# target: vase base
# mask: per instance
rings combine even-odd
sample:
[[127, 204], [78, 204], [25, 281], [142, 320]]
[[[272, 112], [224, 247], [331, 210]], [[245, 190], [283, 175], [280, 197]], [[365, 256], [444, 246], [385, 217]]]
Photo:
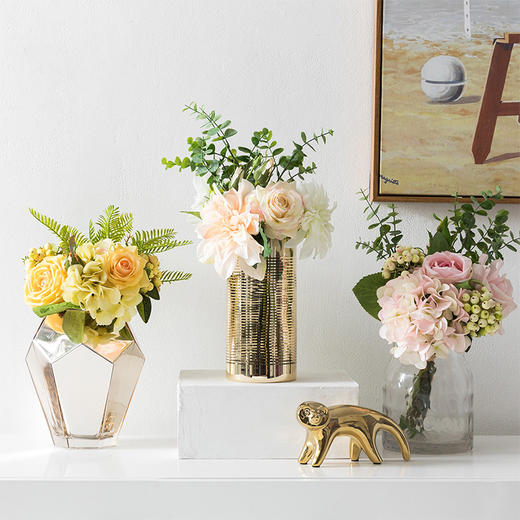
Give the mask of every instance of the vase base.
[[[436, 455], [461, 453], [470, 452], [473, 448], [473, 441], [472, 437], [467, 439], [441, 442], [443, 441], [434, 442], [436, 441], [409, 439], [408, 438], [411, 454], [432, 454]], [[400, 447], [394, 437], [383, 431], [383, 447], [387, 450], [395, 452], [399, 452], [401, 451]]]
[[111, 437], [102, 438], [92, 437], [54, 437], [53, 442], [56, 447], [85, 449], [96, 449], [117, 446], [117, 437]]
[[231, 381], [245, 383], [278, 383], [294, 381], [296, 378], [296, 365], [286, 365], [274, 374], [264, 375], [252, 375], [250, 371], [242, 369], [235, 364], [229, 364], [228, 362], [226, 369], [226, 378]]

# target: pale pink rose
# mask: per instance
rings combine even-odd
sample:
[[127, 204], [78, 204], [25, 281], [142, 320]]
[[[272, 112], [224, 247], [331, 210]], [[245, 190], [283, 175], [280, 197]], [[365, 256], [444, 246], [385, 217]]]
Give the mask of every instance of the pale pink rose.
[[425, 257], [421, 268], [425, 275], [433, 278], [437, 278], [443, 282], [455, 284], [469, 280], [471, 276], [471, 271], [472, 263], [470, 259], [460, 254], [447, 251], [434, 253]]
[[267, 236], [271, 238], [278, 239], [291, 238], [295, 237], [302, 221], [304, 210], [303, 199], [296, 189], [296, 183], [279, 181], [264, 188], [257, 187], [256, 193], [260, 209], [266, 224], [265, 228]]
[[446, 357], [450, 351], [464, 352], [470, 344], [469, 338], [464, 333], [461, 325], [469, 319], [460, 299], [461, 291], [452, 285], [427, 276], [418, 269], [412, 273], [391, 280], [377, 291], [378, 300], [381, 310], [378, 316], [381, 322], [380, 336], [394, 345], [390, 352], [404, 364], [412, 364], [419, 368], [424, 368], [426, 364], [433, 356]]
[[224, 278], [229, 278], [237, 265], [253, 277], [258, 273], [258, 278], [262, 278], [260, 270], [256, 271], [251, 268], [256, 265], [263, 266], [261, 255], [264, 247], [253, 238], [259, 233], [260, 217], [257, 213], [252, 212], [247, 196], [254, 190], [252, 183], [243, 180], [240, 184], [238, 190], [232, 189], [223, 194], [217, 193], [212, 195], [207, 203], [200, 211], [201, 221], [197, 227], [198, 236], [202, 239], [198, 247], [198, 260], [205, 263], [214, 263], [217, 273]]
[[479, 259], [479, 264], [473, 264], [473, 271], [472, 278], [479, 281], [482, 285], [487, 287], [493, 295], [493, 299], [502, 305], [502, 313], [504, 318], [517, 307], [513, 299], [513, 287], [509, 279], [504, 275], [500, 275], [500, 271], [503, 266], [503, 260], [495, 260], [486, 266], [488, 255], [482, 255]]

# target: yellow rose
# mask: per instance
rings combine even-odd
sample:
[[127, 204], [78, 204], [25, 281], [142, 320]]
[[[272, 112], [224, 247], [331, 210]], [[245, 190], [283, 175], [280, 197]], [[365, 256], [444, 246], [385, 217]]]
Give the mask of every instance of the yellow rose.
[[66, 278], [67, 274], [64, 268], [64, 255], [46, 257], [27, 272], [25, 286], [25, 302], [32, 307], [36, 307], [42, 305], [59, 303], [63, 301], [62, 292], [62, 285]]
[[146, 261], [138, 253], [136, 246], [126, 246], [116, 245], [112, 250], [108, 252], [106, 265], [108, 280], [117, 288], [122, 289], [143, 284], [143, 276], [146, 276], [144, 269]]

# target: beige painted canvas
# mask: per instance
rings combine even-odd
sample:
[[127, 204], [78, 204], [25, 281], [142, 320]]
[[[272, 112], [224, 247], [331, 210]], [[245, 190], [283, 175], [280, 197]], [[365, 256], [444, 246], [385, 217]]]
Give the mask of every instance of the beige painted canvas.
[[424, 196], [445, 197], [456, 192], [463, 195], [475, 195], [499, 185], [507, 197], [520, 197], [520, 0], [380, 0], [379, 34], [380, 56], [376, 90], [376, 122], [374, 150], [375, 155], [372, 187], [382, 199]]

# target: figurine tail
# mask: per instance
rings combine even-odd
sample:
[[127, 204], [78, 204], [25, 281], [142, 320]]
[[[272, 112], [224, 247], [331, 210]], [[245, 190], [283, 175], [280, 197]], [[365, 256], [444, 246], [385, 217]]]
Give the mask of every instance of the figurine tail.
[[402, 455], [404, 460], [410, 460], [410, 450], [408, 441], [404, 433], [400, 427], [391, 419], [385, 416], [380, 419], [379, 428], [384, 430], [390, 433], [395, 437], [399, 444], [401, 449]]

